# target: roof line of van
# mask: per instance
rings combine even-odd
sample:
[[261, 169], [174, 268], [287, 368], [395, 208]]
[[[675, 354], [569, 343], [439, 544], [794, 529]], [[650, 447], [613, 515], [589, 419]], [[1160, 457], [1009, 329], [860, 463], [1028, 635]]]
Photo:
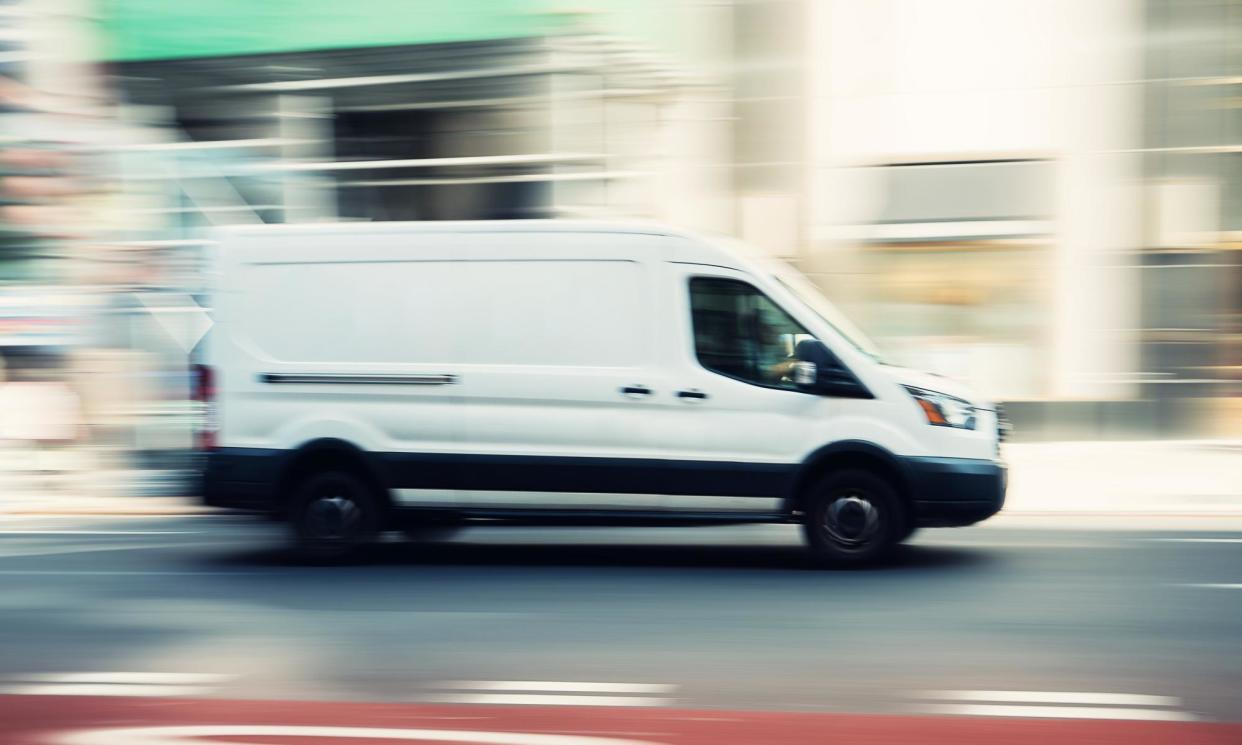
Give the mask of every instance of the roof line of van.
[[636, 221], [574, 220], [544, 219], [515, 219], [511, 220], [447, 221], [396, 221], [281, 224], [222, 226], [215, 230], [219, 235], [244, 235], [280, 233], [332, 233], [339, 232], [362, 233], [418, 232], [422, 233], [503, 232], [559, 232], [632, 234], [689, 237], [690, 232], [655, 223]]

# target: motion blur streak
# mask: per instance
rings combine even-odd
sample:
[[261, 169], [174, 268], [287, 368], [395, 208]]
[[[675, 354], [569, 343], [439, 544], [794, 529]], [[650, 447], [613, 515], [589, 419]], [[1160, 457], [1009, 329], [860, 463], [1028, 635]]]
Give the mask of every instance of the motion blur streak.
[[[1225, 743], [1242, 739], [1242, 464], [1242, 0], [0, 0], [0, 640], [0, 742], [202, 742], [216, 726], [259, 741], [295, 732], [343, 742], [365, 727], [463, 742], [978, 742]], [[206, 509], [200, 479], [203, 454], [236, 419], [214, 404], [239, 386], [202, 362], [226, 299], [261, 293], [257, 286], [220, 286], [218, 236], [238, 226], [529, 219], [645, 220], [737, 241], [794, 268], [877, 343], [883, 368], [910, 367], [967, 384], [997, 406], [978, 407], [937, 390], [909, 408], [937, 431], [988, 416], [988, 458], [1008, 463], [1004, 513], [979, 527], [921, 531], [889, 559], [861, 572], [808, 572], [791, 525], [618, 529], [415, 525], [408, 542], [380, 541], [344, 567], [304, 567], [273, 551], [279, 528]], [[415, 304], [396, 270], [346, 289], [350, 275], [331, 269], [318, 303], [268, 309], [305, 332], [306, 348], [368, 344], [399, 357], [402, 345], [356, 319], [348, 297]], [[722, 444], [705, 466], [742, 497], [784, 505], [778, 494], [749, 494], [725, 466], [772, 467], [781, 435], [760, 410], [747, 431], [690, 430], [673, 417], [635, 417], [635, 428], [667, 445], [748, 435], [771, 450], [749, 459]], [[478, 273], [527, 302], [507, 309], [514, 326], [538, 327], [553, 290], [600, 308], [604, 296], [527, 265]], [[486, 492], [406, 483], [396, 498], [443, 511], [472, 499], [493, 510], [545, 496], [495, 480]], [[319, 386], [306, 396], [330, 408], [341, 374], [396, 402], [382, 370], [309, 370], [263, 383]], [[625, 402], [676, 395], [679, 411], [710, 411], [724, 395], [624, 379]], [[663, 508], [704, 490], [640, 487], [611, 506]], [[653, 356], [686, 353], [655, 337], [689, 317], [671, 312], [630, 341]], [[402, 382], [459, 403], [458, 370]], [[597, 326], [547, 346], [620, 350]], [[580, 480], [556, 493], [566, 513], [599, 496]], [[496, 439], [517, 453], [536, 446], [525, 419]], [[455, 437], [479, 423], [446, 404], [441, 428]], [[500, 473], [487, 458], [443, 464], [444, 472]], [[609, 433], [608, 423], [581, 416], [575, 432]], [[520, 387], [493, 371], [492, 400]], [[393, 427], [430, 426], [391, 407]], [[641, 296], [612, 281], [615, 308]], [[847, 410], [847, 398], [824, 396], [829, 417]], [[627, 359], [591, 374], [630, 375]], [[449, 325], [433, 311], [413, 331]], [[527, 364], [544, 383], [559, 370]], [[933, 400], [964, 407], [949, 419]]]

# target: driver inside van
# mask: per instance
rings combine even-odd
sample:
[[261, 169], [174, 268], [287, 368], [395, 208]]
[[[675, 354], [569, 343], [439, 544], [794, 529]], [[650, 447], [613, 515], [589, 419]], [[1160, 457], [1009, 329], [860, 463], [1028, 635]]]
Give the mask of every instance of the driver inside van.
[[758, 335], [752, 339], [749, 355], [764, 382], [770, 385], [788, 385], [788, 379], [792, 377], [797, 360], [791, 356], [786, 339], [787, 335], [786, 331], [787, 321], [772, 309], [760, 307], [754, 310], [753, 325]]

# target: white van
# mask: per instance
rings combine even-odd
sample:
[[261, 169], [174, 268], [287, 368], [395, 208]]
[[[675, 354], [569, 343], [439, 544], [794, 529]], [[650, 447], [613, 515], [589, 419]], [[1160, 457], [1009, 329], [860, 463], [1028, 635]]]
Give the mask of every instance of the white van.
[[1006, 484], [996, 407], [947, 379], [890, 365], [802, 276], [770, 260], [746, 256], [736, 246], [661, 227], [557, 221], [502, 221], [246, 227], [221, 233], [218, 284], [213, 293], [215, 324], [203, 351], [198, 390], [209, 409], [203, 491], [208, 505], [261, 510], [289, 520], [299, 546], [312, 556], [334, 557], [386, 530], [462, 525], [474, 520], [552, 524], [710, 524], [754, 522], [801, 523], [812, 555], [820, 561], [855, 563], [876, 558], [920, 526], [967, 525], [999, 511]]

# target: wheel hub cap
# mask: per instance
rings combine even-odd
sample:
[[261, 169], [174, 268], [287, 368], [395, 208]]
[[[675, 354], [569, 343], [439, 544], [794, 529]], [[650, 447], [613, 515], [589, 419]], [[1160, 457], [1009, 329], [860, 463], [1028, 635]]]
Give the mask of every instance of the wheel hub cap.
[[336, 495], [318, 498], [309, 506], [307, 524], [313, 537], [322, 540], [344, 540], [356, 535], [362, 513], [356, 502], [344, 496]]
[[824, 526], [830, 537], [840, 544], [856, 547], [864, 545], [876, 535], [880, 522], [879, 512], [872, 503], [863, 496], [851, 493], [835, 499], [828, 507], [825, 513]]

